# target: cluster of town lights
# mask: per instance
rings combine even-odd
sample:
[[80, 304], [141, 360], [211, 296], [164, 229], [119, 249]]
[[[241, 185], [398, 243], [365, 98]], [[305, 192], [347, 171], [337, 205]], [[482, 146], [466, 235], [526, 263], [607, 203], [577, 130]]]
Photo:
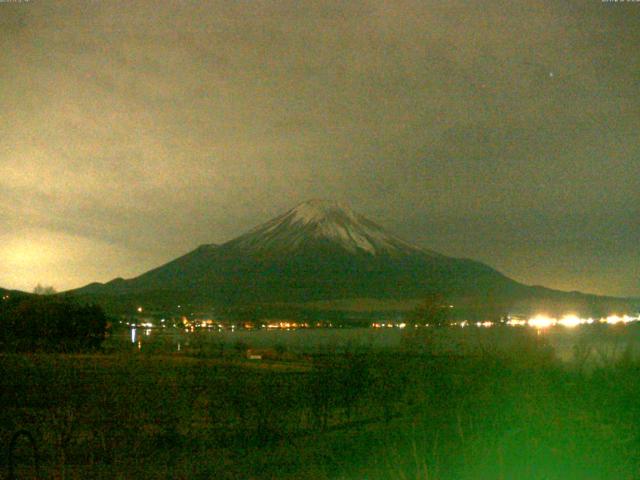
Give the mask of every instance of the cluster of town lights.
[[[568, 328], [573, 328], [582, 325], [598, 323], [613, 325], [626, 324], [633, 322], [640, 321], [640, 315], [634, 316], [613, 314], [595, 321], [593, 318], [582, 318], [572, 314], [563, 315], [560, 319], [542, 314], [539, 314], [528, 319], [509, 318], [505, 323], [509, 326], [516, 327], [523, 327], [527, 326], [535, 328], [539, 330], [557, 326], [557, 325]], [[457, 326], [463, 328], [473, 325], [477, 327], [489, 328], [501, 323], [486, 321], [470, 323], [467, 319], [451, 323], [452, 326]], [[370, 325], [374, 328], [404, 328], [408, 325], [404, 323], [396, 323], [392, 322], [382, 323], [375, 322]], [[414, 327], [417, 328], [423, 325], [415, 324]], [[432, 326], [427, 323], [425, 327]]]
[[302, 328], [308, 328], [309, 324], [305, 322], [302, 323], [296, 322], [280, 321], [278, 322], [271, 322], [263, 326], [262, 328], [266, 328], [270, 330], [275, 329], [282, 329], [286, 330]]
[[613, 314], [595, 321], [593, 318], [581, 318], [576, 315], [572, 314], [565, 315], [560, 318], [551, 317], [543, 314], [539, 314], [527, 320], [517, 319], [509, 319], [506, 323], [511, 326], [529, 326], [538, 329], [544, 329], [558, 325], [569, 328], [573, 328], [581, 325], [599, 323], [603, 323], [611, 325], [631, 323], [640, 320], [640, 316], [633, 317], [625, 314], [621, 316]]
[[580, 325], [598, 323], [605, 323], [610, 325], [625, 324], [640, 320], [639, 316], [633, 317], [625, 314], [621, 316], [613, 314], [602, 318], [596, 321], [592, 318], [581, 318], [575, 315], [566, 315], [559, 319], [543, 315], [538, 315], [530, 319], [526, 322], [528, 325], [538, 329], [548, 328], [556, 325], [560, 325], [568, 328], [572, 328]]
[[[473, 325], [482, 328], [489, 328], [495, 325], [504, 324], [514, 327], [523, 327], [528, 326], [540, 330], [556, 326], [560, 326], [568, 328], [573, 328], [581, 325], [592, 324], [624, 325], [633, 322], [640, 321], [640, 313], [635, 316], [613, 314], [599, 319], [587, 318], [582, 318], [574, 314], [567, 314], [559, 318], [554, 317], [543, 314], [538, 314], [528, 319], [509, 316], [505, 322], [480, 321], [471, 323], [467, 320], [459, 320], [449, 324], [463, 328]], [[248, 330], [259, 329], [276, 330], [289, 330], [303, 328], [309, 328], [313, 326], [306, 322], [302, 322], [274, 320], [262, 322], [246, 322], [238, 324], [226, 324], [209, 319], [200, 319], [190, 320], [183, 315], [181, 320], [186, 333], [194, 332], [196, 328], [224, 330], [228, 329], [233, 331], [237, 328]], [[397, 321], [375, 322], [370, 325], [374, 328], [398, 328], [403, 329], [407, 327], [431, 327], [430, 323], [420, 324], [409, 324]], [[135, 342], [135, 327], [137, 326], [145, 328], [145, 335], [149, 335], [150, 329], [154, 327], [153, 323], [148, 321], [137, 324], [125, 322], [133, 328], [132, 335], [132, 342]], [[317, 322], [315, 327], [333, 327], [333, 323]], [[138, 313], [142, 313], [143, 307], [136, 307]], [[163, 329], [166, 325], [164, 317], [161, 321]], [[1, 300], [8, 300], [10, 296], [4, 295]], [[174, 322], [173, 327], [178, 326]]]

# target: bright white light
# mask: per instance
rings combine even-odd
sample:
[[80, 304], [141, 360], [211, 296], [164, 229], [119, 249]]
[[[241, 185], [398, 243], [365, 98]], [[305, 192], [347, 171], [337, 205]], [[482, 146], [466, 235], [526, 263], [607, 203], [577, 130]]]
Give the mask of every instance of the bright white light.
[[[543, 329], [558, 325], [568, 328], [574, 328], [580, 325], [589, 324], [596, 322], [593, 318], [582, 318], [574, 314], [565, 314], [562, 318], [558, 319], [543, 314], [539, 314], [526, 321], [511, 318], [505, 323], [510, 326], [522, 326], [527, 325], [539, 329]], [[606, 323], [612, 325], [623, 323], [624, 324], [640, 320], [640, 317], [634, 317], [625, 314], [621, 316], [613, 314], [599, 320], [602, 323]], [[476, 325], [480, 326], [480, 322]]]
[[131, 331], [131, 342], [134, 343], [135, 343], [136, 339], [136, 328], [132, 328]]
[[558, 324], [568, 328], [572, 328], [586, 322], [585, 320], [581, 319], [575, 315], [564, 315], [558, 322]]
[[614, 325], [619, 323], [624, 322], [624, 319], [621, 317], [617, 315], [611, 315], [607, 317], [606, 316], [605, 322], [611, 325]]
[[620, 323], [624, 323], [624, 324], [639, 320], [637, 319], [639, 318], [632, 317], [628, 315], [619, 316], [614, 314], [609, 316], [604, 319], [600, 320], [609, 324], [614, 325]]
[[543, 315], [538, 315], [528, 320], [528, 325], [538, 329], [544, 329], [552, 326], [556, 324], [557, 320], [553, 318]]

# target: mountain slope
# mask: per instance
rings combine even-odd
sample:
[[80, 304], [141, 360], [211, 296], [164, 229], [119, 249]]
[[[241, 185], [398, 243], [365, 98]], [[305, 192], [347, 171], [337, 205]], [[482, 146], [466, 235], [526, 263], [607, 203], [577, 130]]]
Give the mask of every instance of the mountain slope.
[[13, 301], [29, 297], [31, 297], [33, 294], [17, 290], [11, 290], [0, 288], [0, 301]]
[[189, 303], [205, 306], [268, 303], [299, 303], [360, 298], [387, 299], [414, 299], [435, 292], [469, 303], [498, 302], [511, 304], [536, 295], [548, 298], [568, 299], [570, 294], [548, 290], [543, 292], [514, 281], [486, 265], [471, 260], [448, 257], [432, 251], [416, 247], [388, 233], [380, 226], [339, 203], [312, 199], [240, 236], [221, 245], [203, 245], [181, 257], [130, 280], [117, 279], [105, 284], [90, 284], [72, 294], [115, 299], [139, 299], [156, 304]]

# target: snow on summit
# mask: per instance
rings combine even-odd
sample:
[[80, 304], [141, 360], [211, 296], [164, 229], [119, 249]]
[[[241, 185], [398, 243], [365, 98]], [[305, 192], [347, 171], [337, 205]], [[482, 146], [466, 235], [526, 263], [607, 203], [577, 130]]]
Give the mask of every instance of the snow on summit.
[[342, 215], [348, 217], [353, 221], [357, 221], [357, 215], [348, 207], [337, 202], [317, 199], [305, 202], [292, 209], [289, 213], [293, 215], [294, 219], [306, 223], [326, 221], [328, 219], [337, 215]]
[[299, 205], [284, 214], [277, 217], [230, 242], [229, 246], [256, 251], [274, 251], [292, 253], [319, 241], [337, 246], [352, 253], [363, 252], [374, 255], [382, 253], [393, 254], [427, 252], [411, 245], [385, 232], [383, 228], [342, 204], [327, 200], [310, 200]]

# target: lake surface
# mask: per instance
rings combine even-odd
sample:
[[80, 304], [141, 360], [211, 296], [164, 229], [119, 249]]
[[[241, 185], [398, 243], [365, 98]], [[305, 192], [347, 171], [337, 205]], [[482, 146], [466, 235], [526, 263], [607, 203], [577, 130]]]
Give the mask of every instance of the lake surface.
[[399, 349], [459, 355], [497, 352], [507, 350], [517, 354], [519, 350], [530, 348], [534, 345], [553, 349], [557, 357], [564, 361], [586, 357], [591, 361], [607, 363], [625, 354], [640, 358], [640, 324], [633, 323], [624, 325], [584, 325], [573, 328], [558, 326], [539, 330], [529, 327], [494, 326], [489, 328], [470, 326], [465, 328], [453, 327], [439, 329], [427, 328], [310, 328], [290, 330], [197, 330], [193, 333], [177, 328], [138, 328], [117, 332], [107, 342], [108, 347], [118, 350], [134, 350], [151, 353], [213, 354], [220, 350], [273, 349], [299, 354], [353, 352], [386, 349]]

